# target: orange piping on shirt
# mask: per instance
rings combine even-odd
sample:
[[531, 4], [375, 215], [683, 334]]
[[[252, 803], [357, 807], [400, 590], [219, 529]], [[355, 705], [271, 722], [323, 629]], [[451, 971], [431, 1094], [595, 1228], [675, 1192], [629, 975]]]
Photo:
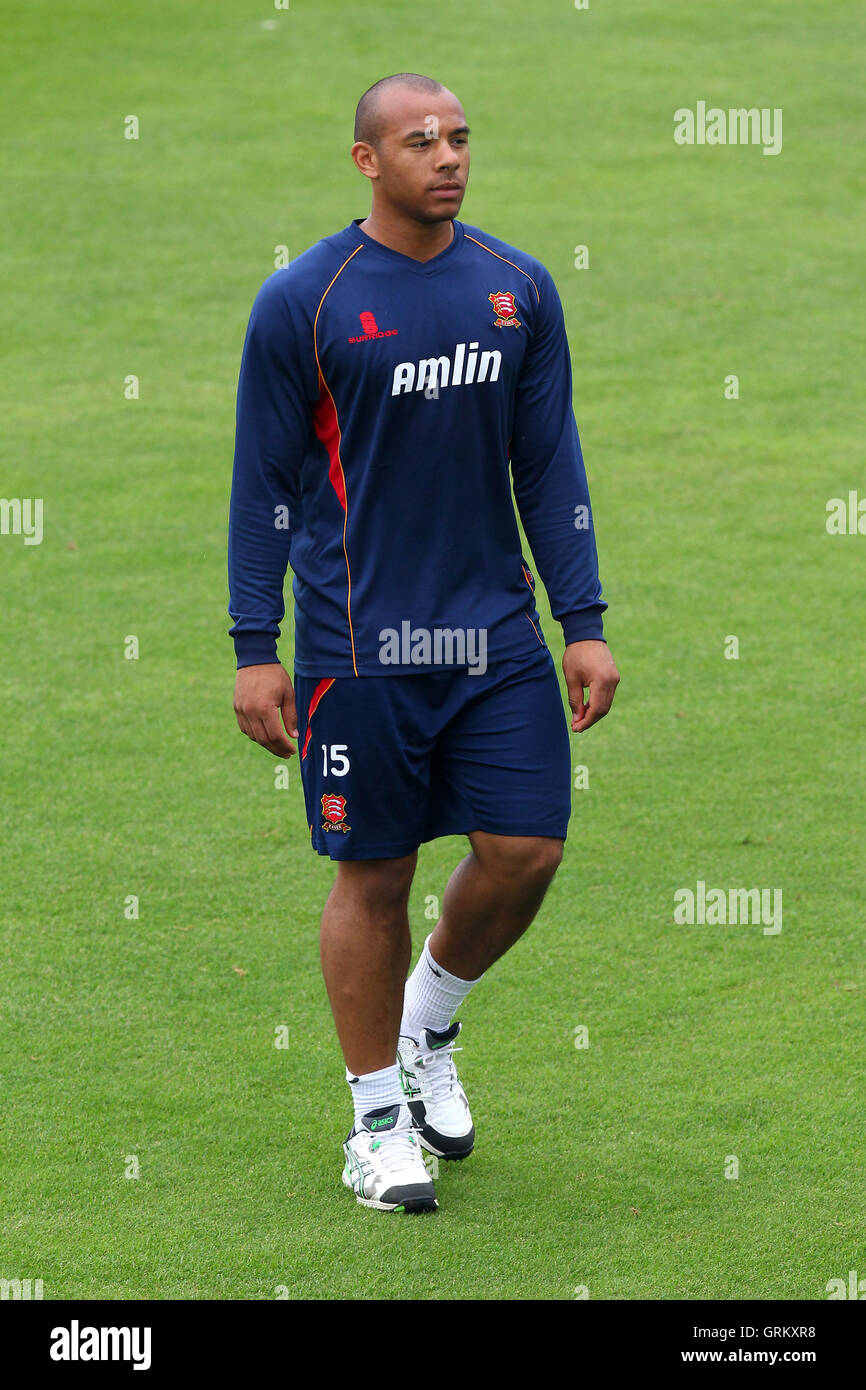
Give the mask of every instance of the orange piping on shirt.
[[527, 272], [505, 257], [494, 251], [476, 238], [472, 237], [469, 233], [465, 233], [466, 238], [474, 242], [494, 256], [512, 266], [529, 279], [535, 289], [537, 300], [540, 304], [540, 296], [537, 285], [532, 277]]
[[[363, 244], [356, 247], [331, 280], [318, 305], [313, 325], [314, 349], [320, 385], [320, 396], [313, 413], [313, 422], [317, 435], [329, 454], [329, 477], [344, 512], [343, 537], [343, 547], [347, 573], [347, 617], [349, 628], [354, 673], [358, 677], [351, 610], [351, 599], [352, 583], [346, 541], [348, 513], [345, 477], [341, 456], [341, 433], [335, 401], [322, 372], [317, 345], [317, 324], [323, 303], [334, 283], [353, 257], [363, 248]], [[321, 394], [322, 385], [327, 392], [333, 416], [328, 416], [327, 407]], [[336, 475], [339, 469], [339, 481]]]

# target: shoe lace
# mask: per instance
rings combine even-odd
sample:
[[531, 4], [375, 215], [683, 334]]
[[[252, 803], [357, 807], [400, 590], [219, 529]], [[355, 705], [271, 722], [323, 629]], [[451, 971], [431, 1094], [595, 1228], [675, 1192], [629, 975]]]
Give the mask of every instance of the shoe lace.
[[382, 1167], [390, 1171], [395, 1171], [405, 1167], [407, 1162], [416, 1161], [420, 1153], [416, 1139], [409, 1130], [393, 1132], [373, 1140], [370, 1145], [371, 1152], [378, 1152], [378, 1160]]
[[429, 1100], [435, 1103], [448, 1099], [459, 1083], [453, 1054], [464, 1049], [456, 1044], [456, 1038], [440, 1048], [422, 1050], [415, 1064], [421, 1074], [422, 1090], [417, 1098], [421, 1100]]

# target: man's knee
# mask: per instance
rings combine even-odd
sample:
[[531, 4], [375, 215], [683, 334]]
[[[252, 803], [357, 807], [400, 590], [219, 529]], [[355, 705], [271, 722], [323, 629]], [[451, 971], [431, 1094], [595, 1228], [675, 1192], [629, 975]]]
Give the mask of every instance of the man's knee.
[[547, 886], [552, 880], [562, 861], [564, 848], [562, 840], [546, 837], [539, 837], [530, 842], [522, 857], [523, 873], [525, 880], [540, 886]]
[[395, 859], [340, 861], [338, 869], [338, 883], [343, 890], [352, 894], [359, 902], [386, 912], [403, 908], [407, 903], [417, 861], [417, 851], [410, 855]]
[[470, 837], [474, 852], [484, 868], [493, 874], [524, 884], [546, 887], [554, 876], [562, 860], [564, 845], [562, 840], [551, 837], [522, 837], [496, 836], [479, 832]]

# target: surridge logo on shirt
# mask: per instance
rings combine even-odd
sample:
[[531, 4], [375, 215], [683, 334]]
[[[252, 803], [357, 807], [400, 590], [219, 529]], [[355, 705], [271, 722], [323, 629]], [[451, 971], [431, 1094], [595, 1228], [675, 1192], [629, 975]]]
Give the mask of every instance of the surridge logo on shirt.
[[513, 293], [509, 292], [492, 292], [487, 296], [497, 315], [493, 325], [499, 327], [506, 326], [522, 326], [521, 322], [516, 318], [516, 305]]
[[363, 310], [359, 315], [361, 326], [363, 331], [361, 335], [349, 337], [347, 341], [351, 343], [356, 343], [378, 339], [390, 336], [397, 336], [399, 329], [392, 329], [380, 330], [373, 312]]

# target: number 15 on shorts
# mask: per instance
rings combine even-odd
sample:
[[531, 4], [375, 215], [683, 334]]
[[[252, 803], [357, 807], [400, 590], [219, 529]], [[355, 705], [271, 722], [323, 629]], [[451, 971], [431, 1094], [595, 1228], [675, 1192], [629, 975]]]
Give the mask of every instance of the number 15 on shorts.
[[323, 758], [323, 776], [344, 776], [350, 771], [350, 761], [347, 755], [348, 744], [336, 744], [328, 745], [322, 742], [321, 746]]

